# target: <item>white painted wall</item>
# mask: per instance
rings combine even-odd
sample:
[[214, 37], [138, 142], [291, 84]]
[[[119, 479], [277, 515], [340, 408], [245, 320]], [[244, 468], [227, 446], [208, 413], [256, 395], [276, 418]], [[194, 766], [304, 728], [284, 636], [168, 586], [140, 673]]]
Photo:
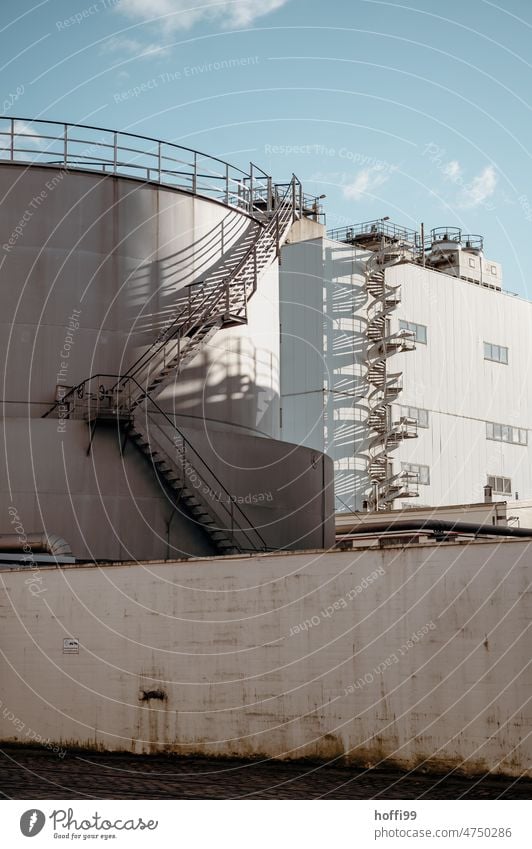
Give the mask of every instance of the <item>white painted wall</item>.
[[279, 299], [278, 264], [276, 260], [261, 275], [257, 291], [248, 303], [248, 324], [219, 330], [201, 352], [156, 398], [164, 409], [172, 412], [177, 411], [183, 425], [209, 431], [231, 431], [235, 438], [244, 433], [274, 438], [280, 438], [280, 399], [279, 365], [280, 351], [279, 328]]
[[[530, 344], [531, 302], [412, 264], [388, 269], [389, 278], [401, 283], [402, 302], [391, 318], [391, 331], [398, 330], [400, 318], [428, 326], [428, 345], [418, 344], [416, 350], [389, 358], [390, 371], [403, 373], [404, 389], [393, 411], [399, 417], [399, 404], [429, 409], [430, 428], [419, 428], [417, 439], [404, 441], [394, 452], [394, 471], [400, 471], [402, 461], [430, 466], [430, 485], [419, 485], [419, 497], [409, 502], [430, 505], [481, 502], [488, 474], [507, 477], [512, 481], [512, 498], [532, 498], [532, 349]], [[335, 462], [337, 511], [360, 510], [368, 489], [365, 458], [367, 439], [364, 373], [366, 301], [363, 272], [366, 254], [350, 246], [324, 239], [284, 247], [281, 271], [281, 318], [284, 338], [294, 334], [301, 336], [308, 328], [313, 345], [290, 349], [283, 345], [281, 358], [283, 430], [291, 440], [327, 451]], [[528, 429], [529, 443], [526, 447], [486, 439], [486, 420]], [[509, 365], [484, 360], [483, 341], [509, 347]], [[321, 346], [319, 324], [312, 326], [304, 317], [316, 309], [321, 299], [324, 305], [324, 329]], [[299, 299], [301, 306], [295, 309], [285, 303]], [[311, 370], [313, 384], [309, 392], [307, 370]], [[317, 402], [321, 389], [323, 408]], [[396, 508], [408, 501], [399, 499]]]
[[324, 400], [324, 384], [326, 377], [326, 366], [324, 352], [324, 335], [327, 319], [323, 310], [323, 279], [321, 273], [321, 240], [300, 242], [283, 251], [280, 329], [281, 333], [281, 352], [282, 438], [292, 442], [298, 442], [323, 451], [325, 419]]
[[[530, 542], [508, 541], [389, 548], [381, 551], [315, 552], [170, 563], [0, 571], [2, 709], [0, 716], [1, 741], [51, 740], [66, 748], [72, 745], [138, 752], [166, 751], [207, 755], [341, 758], [353, 764], [464, 770], [469, 773], [532, 775], [532, 717], [529, 704], [531, 679], [528, 631], [532, 614], [530, 586]], [[79, 639], [79, 654], [63, 654], [64, 638]], [[162, 690], [163, 700], [143, 697], [143, 692]]]
[[[428, 326], [427, 345], [418, 344], [414, 352], [399, 355], [392, 360], [403, 373], [403, 391], [399, 402], [430, 410], [430, 428], [418, 430], [418, 439], [404, 442], [395, 452], [398, 464], [402, 461], [430, 465], [430, 486], [420, 486], [419, 502], [431, 505], [481, 501], [488, 474], [511, 478], [512, 494], [507, 500], [532, 497], [532, 350], [530, 338], [532, 323], [532, 304], [520, 298], [473, 284], [432, 271], [409, 265], [391, 270], [389, 274], [402, 282], [402, 301], [392, 320], [392, 329], [401, 318]], [[486, 439], [486, 420], [528, 429], [528, 446], [523, 446]], [[507, 347], [509, 351], [509, 365], [484, 360], [484, 341]]]
[[365, 301], [363, 270], [364, 253], [328, 239], [315, 239], [283, 247], [280, 284], [282, 340], [281, 349], [281, 371], [282, 437], [326, 452], [334, 459], [335, 475], [336, 509], [341, 511], [362, 503], [366, 486], [365, 433], [364, 423], [367, 413], [363, 398], [365, 389], [363, 381], [364, 327], [356, 311]]

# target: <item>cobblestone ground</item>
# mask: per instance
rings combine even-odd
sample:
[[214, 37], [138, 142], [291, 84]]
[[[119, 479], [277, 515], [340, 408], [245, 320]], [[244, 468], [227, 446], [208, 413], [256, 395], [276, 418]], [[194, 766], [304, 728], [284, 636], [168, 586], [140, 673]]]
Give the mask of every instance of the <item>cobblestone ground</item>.
[[321, 799], [532, 799], [532, 781], [499, 779], [488, 777], [465, 779], [455, 775], [439, 776], [378, 770], [366, 770], [304, 762], [293, 763], [236, 761], [170, 757], [70, 752], [62, 759], [52, 752], [11, 747], [0, 750], [0, 797], [10, 799]]

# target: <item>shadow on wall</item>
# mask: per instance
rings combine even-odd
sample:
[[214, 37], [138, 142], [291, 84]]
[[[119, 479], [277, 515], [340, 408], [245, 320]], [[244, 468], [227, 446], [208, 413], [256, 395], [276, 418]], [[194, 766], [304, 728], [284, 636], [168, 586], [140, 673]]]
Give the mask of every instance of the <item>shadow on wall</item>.
[[[93, 435], [85, 420], [49, 418], [4, 418], [6, 468], [0, 471], [3, 480], [10, 480], [13, 500], [27, 533], [43, 530], [63, 536], [70, 544], [76, 557], [110, 560], [133, 559], [163, 559], [217, 554], [202, 524], [195, 520], [176, 492], [158, 477], [152, 462], [113, 421], [97, 423]], [[235, 510], [243, 511], [251, 526], [257, 526], [268, 548], [300, 549], [330, 547], [334, 539], [332, 462], [317, 451], [256, 435], [265, 419], [278, 417], [279, 396], [244, 377], [237, 368], [232, 377], [208, 385], [203, 407], [197, 385], [207, 369], [201, 364], [192, 368], [183, 384], [177, 379], [165, 407], [198, 452], [201, 466], [216, 474], [223, 486], [223, 498], [234, 499]], [[0, 510], [0, 533], [10, 533], [7, 490], [1, 498], [6, 509]], [[242, 416], [242, 410], [249, 418], [249, 428], [226, 425], [224, 414]], [[237, 340], [237, 352], [246, 340]], [[218, 487], [210, 485], [216, 500]]]
[[334, 543], [333, 471], [331, 459], [312, 449], [276, 440], [242, 434], [236, 440], [233, 434], [223, 430], [201, 430], [180, 427], [180, 435], [188, 441], [184, 447], [171, 424], [159, 413], [153, 410], [144, 418], [144, 425], [174, 459], [186, 482], [186, 487], [219, 515], [223, 506], [226, 520], [229, 511], [241, 528], [253, 528], [260, 537], [258, 548], [295, 550], [330, 547]]
[[[220, 264], [222, 249], [226, 254], [249, 229], [250, 219], [238, 212], [150, 186], [79, 173], [69, 174], [31, 221], [6, 257], [1, 270], [5, 282], [0, 323], [0, 354], [7, 364], [4, 399], [9, 406], [7, 415], [24, 415], [21, 404], [30, 397], [33, 415], [41, 415], [55, 396], [56, 384], [74, 386], [93, 374], [123, 372], [170, 322], [184, 294], [183, 288]], [[0, 168], [0, 179], [10, 202], [3, 205], [1, 219], [7, 234], [14, 228], [24, 211], [24, 203], [53, 172], [37, 168], [24, 170], [13, 194], [13, 169]], [[70, 318], [75, 310], [78, 323], [71, 340]]]
[[368, 299], [365, 289], [364, 262], [353, 257], [352, 246], [347, 246], [343, 257], [341, 248], [326, 248], [326, 265], [330, 279], [325, 287], [326, 297], [325, 307], [326, 317], [324, 332], [328, 351], [333, 351], [330, 359], [330, 391], [326, 406], [325, 421], [327, 437], [326, 451], [334, 458], [336, 510], [360, 510], [370, 486], [367, 470], [367, 385], [365, 381], [365, 361], [367, 354], [366, 320], [362, 316]]
[[207, 432], [222, 428], [231, 428], [237, 436], [239, 430], [267, 437], [277, 437], [279, 433], [280, 405], [279, 391], [273, 385], [278, 369], [277, 359], [267, 351], [261, 351], [250, 337], [223, 339], [227, 331], [222, 329], [190, 364], [154, 397], [164, 410], [178, 417], [182, 424], [203, 429]]
[[191, 522], [185, 510], [176, 511], [173, 503], [159, 485], [152, 466], [139, 450], [131, 448], [122, 451], [124, 434], [118, 432], [115, 424], [98, 424], [92, 436], [87, 423], [81, 420], [66, 420], [60, 433], [57, 419], [10, 419], [4, 419], [1, 429], [6, 452], [0, 456], [1, 480], [10, 480], [10, 492], [0, 490], [0, 533], [12, 532], [8, 510], [10, 504], [16, 509], [25, 533], [40, 531], [59, 534], [67, 540], [77, 558], [111, 560], [134, 559], [161, 559], [215, 554], [216, 550], [204, 532]]
[[[251, 225], [249, 219], [231, 210], [222, 220], [179, 251], [138, 264], [130, 273], [127, 283], [127, 294], [131, 320], [130, 325], [138, 345], [149, 345], [173, 320], [177, 311], [186, 304], [189, 284], [202, 282], [203, 278], [215, 272], [244, 241]], [[137, 355], [144, 350], [139, 348]]]

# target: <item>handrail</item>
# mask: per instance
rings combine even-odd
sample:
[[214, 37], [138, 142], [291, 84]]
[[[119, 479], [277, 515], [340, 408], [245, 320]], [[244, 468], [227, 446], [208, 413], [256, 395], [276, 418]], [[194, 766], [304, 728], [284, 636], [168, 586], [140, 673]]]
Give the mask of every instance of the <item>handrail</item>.
[[412, 244], [416, 244], [419, 237], [417, 232], [396, 224], [381, 219], [377, 219], [333, 229], [327, 231], [328, 238], [338, 241], [345, 241], [353, 239], [357, 236], [362, 235], [387, 236], [394, 238], [402, 238]]
[[[248, 525], [258, 537], [265, 551], [269, 548], [259, 531], [254, 528], [242, 509], [232, 498], [230, 493], [212, 470], [206, 464], [199, 453], [175, 423], [140, 384], [134, 377], [101, 373], [89, 377], [74, 387], [52, 406], [41, 418], [46, 418], [60, 406], [70, 405], [70, 399], [78, 398], [81, 402], [85, 396], [85, 386], [93, 381], [99, 382], [103, 379], [110, 379], [116, 381], [110, 389], [106, 391], [101, 382], [98, 388], [102, 398], [87, 396], [88, 400], [102, 401], [106, 397], [111, 397], [110, 392], [118, 393], [124, 390], [128, 383], [134, 383], [144, 396], [143, 400], [152, 405], [163, 417], [179, 436], [182, 441], [202, 464], [206, 467], [220, 489], [228, 497], [228, 503], [234, 506]], [[238, 525], [238, 531], [242, 532], [249, 541], [251, 541], [245, 528]], [[227, 513], [233, 518], [233, 513], [225, 507], [224, 502], [219, 501], [224, 507]], [[117, 407], [117, 420], [120, 421], [120, 411]], [[122, 390], [116, 389], [122, 384]], [[254, 546], [251, 550], [257, 550]], [[219, 528], [223, 531], [227, 529]]]
[[[272, 238], [272, 245], [275, 243], [279, 222], [288, 211], [292, 211], [292, 204], [288, 204], [287, 200], [295, 194], [294, 189], [298, 189], [300, 198], [301, 183], [294, 174], [282, 197], [276, 199], [276, 208], [268, 223], [264, 229], [259, 229], [256, 239], [233, 270], [228, 278], [220, 281], [216, 289], [207, 292], [202, 298], [200, 293], [196, 300], [190, 300], [180, 309], [172, 322], [159, 336], [150, 348], [145, 351], [125, 372], [125, 376], [132, 376], [137, 374], [157, 356], [169, 342], [176, 338], [204, 317], [207, 309], [222, 301], [223, 297], [229, 294], [229, 288], [230, 284], [246, 266], [249, 260], [255, 255], [265, 236], [272, 236], [272, 231], [276, 231]], [[209, 276], [207, 272], [206, 279], [207, 283]], [[190, 285], [201, 285], [198, 283]]]
[[[249, 226], [248, 219], [235, 210], [231, 210], [223, 218], [194, 242], [184, 247], [178, 252], [167, 257], [162, 269], [163, 279], [172, 281], [174, 286], [181, 284], [187, 286], [186, 280], [190, 278], [192, 259], [196, 270], [209, 269], [213, 267], [213, 255], [228, 243], [233, 243]], [[163, 319], [162, 323], [168, 322], [175, 313], [175, 309], [170, 308], [165, 312], [171, 311], [170, 318]], [[139, 265], [130, 276], [134, 281], [136, 272], [142, 271], [143, 266]], [[161, 339], [168, 325], [159, 331], [156, 342]], [[142, 329], [140, 318], [133, 327]], [[146, 318], [143, 312], [142, 317]]]
[[[96, 166], [104, 173], [129, 177], [128, 170], [144, 171], [147, 181], [177, 187], [171, 178], [182, 179], [178, 187], [197, 195], [214, 198], [226, 204], [248, 212], [252, 215], [264, 213], [265, 192], [268, 205], [268, 190], [272, 179], [258, 166], [251, 162], [248, 172], [218, 157], [181, 145], [147, 136], [90, 125], [29, 118], [1, 117], [0, 128], [0, 159], [23, 165], [24, 160], [17, 158], [20, 154], [28, 155], [30, 163], [57, 167], [91, 169]], [[103, 138], [83, 138], [83, 131], [104, 134]], [[39, 132], [41, 126], [57, 128], [56, 135], [46, 131]], [[174, 164], [184, 166], [185, 170], [176, 170]], [[127, 139], [127, 144], [121, 144], [121, 138]], [[86, 147], [79, 151], [80, 144]]]

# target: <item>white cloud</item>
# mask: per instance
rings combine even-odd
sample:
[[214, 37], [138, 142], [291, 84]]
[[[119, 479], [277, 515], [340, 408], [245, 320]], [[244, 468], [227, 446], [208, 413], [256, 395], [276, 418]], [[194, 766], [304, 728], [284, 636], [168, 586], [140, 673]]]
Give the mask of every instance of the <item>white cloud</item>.
[[[19, 153], [23, 158], [33, 153], [27, 150], [29, 146], [37, 147], [36, 153], [47, 145], [53, 145], [53, 143], [42, 138], [40, 134], [44, 133], [52, 136], [54, 132], [40, 129], [40, 125], [33, 126], [24, 122], [19, 120], [14, 120], [14, 129], [15, 137], [14, 141], [16, 157]], [[6, 150], [11, 148], [11, 140], [9, 135], [2, 135], [0, 138], [0, 150]]]
[[53, 135], [53, 133], [39, 128], [39, 125], [35, 126], [30, 125], [18, 120], [14, 122], [14, 129], [16, 136], [25, 136], [25, 142], [23, 143], [19, 140], [15, 140], [15, 145], [23, 146], [26, 144], [30, 144], [41, 149], [46, 144], [46, 140], [40, 137], [41, 132], [48, 135]]
[[458, 182], [462, 175], [462, 169], [459, 162], [456, 160], [452, 160], [445, 164], [443, 170], [444, 176], [448, 179], [453, 182]]
[[497, 175], [495, 170], [492, 165], [488, 166], [469, 183], [465, 186], [460, 195], [458, 201], [459, 206], [466, 208], [473, 208], [479, 206], [491, 196], [493, 195], [497, 182]]
[[353, 181], [343, 188], [343, 194], [345, 198], [352, 200], [358, 200], [365, 195], [371, 194], [377, 188], [386, 182], [389, 178], [389, 173], [386, 173], [384, 166], [372, 166], [372, 167], [360, 170], [356, 175]]
[[143, 58], [157, 56], [163, 56], [169, 52], [169, 48], [163, 45], [153, 43], [144, 44], [135, 39], [122, 36], [113, 36], [105, 41], [101, 47], [101, 51], [105, 53], [113, 53], [118, 52], [127, 53], [138, 58]]
[[121, 0], [116, 11], [133, 19], [148, 22], [164, 15], [164, 20], [157, 21], [167, 32], [189, 29], [202, 20], [220, 22], [224, 28], [249, 26], [258, 18], [268, 14], [285, 5], [290, 0]]

